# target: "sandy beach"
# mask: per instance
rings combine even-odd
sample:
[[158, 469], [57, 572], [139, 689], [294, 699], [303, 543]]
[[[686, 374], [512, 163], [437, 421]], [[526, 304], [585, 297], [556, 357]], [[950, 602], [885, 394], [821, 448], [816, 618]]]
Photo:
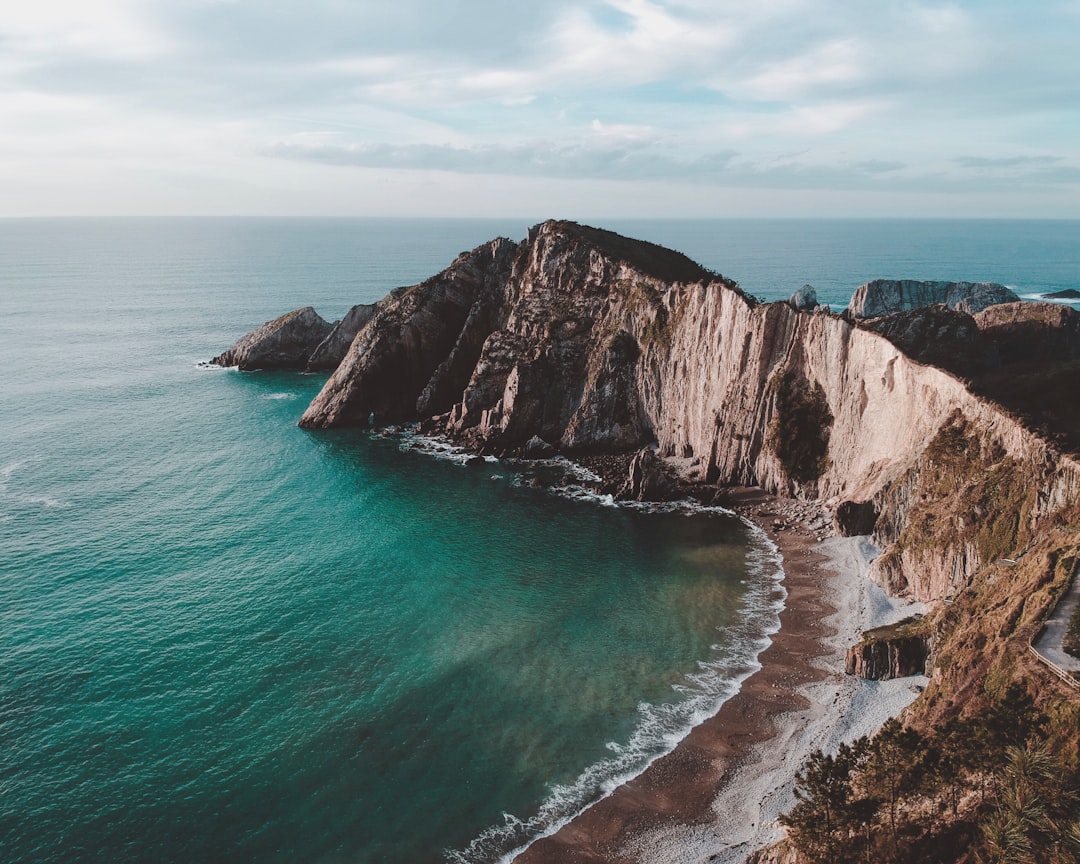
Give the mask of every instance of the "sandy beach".
[[[815, 514], [811, 505], [774, 499], [755, 489], [736, 491], [734, 502], [739, 512], [759, 525], [777, 545], [783, 557], [787, 595], [779, 629], [759, 658], [762, 666], [714, 716], [692, 730], [676, 748], [548, 837], [540, 838], [514, 860], [523, 864], [594, 864], [612, 862], [643, 864], [737, 864], [757, 849], [782, 837], [777, 817], [793, 804], [794, 776], [807, 755], [816, 749], [833, 750], [841, 743], [872, 732], [912, 701], [926, 681], [920, 677], [873, 683], [843, 675], [844, 652], [861, 631], [900, 619], [921, 608], [898, 602], [864, 577], [876, 549], [864, 538], [822, 537], [809, 526]], [[778, 531], [772, 525], [779, 516], [788, 526]]]

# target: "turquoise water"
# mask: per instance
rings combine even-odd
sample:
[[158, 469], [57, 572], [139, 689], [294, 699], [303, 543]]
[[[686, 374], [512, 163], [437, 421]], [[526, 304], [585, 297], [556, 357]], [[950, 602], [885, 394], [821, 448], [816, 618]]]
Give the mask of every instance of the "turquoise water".
[[[294, 424], [323, 378], [199, 368], [248, 328], [308, 302], [329, 318], [439, 270], [459, 252], [500, 234], [521, 239], [527, 222], [200, 220], [0, 221], [0, 736], [0, 859], [13, 862], [259, 861], [376, 862], [494, 861], [644, 765], [718, 704], [750, 670], [779, 600], [768, 550], [724, 514], [646, 513], [557, 496], [531, 487], [512, 465], [467, 466], [422, 452], [409, 438], [303, 431]], [[785, 296], [806, 281], [839, 295], [873, 275], [993, 279], [1031, 291], [1080, 286], [1075, 223], [662, 223], [610, 226], [681, 249], [763, 296]]]

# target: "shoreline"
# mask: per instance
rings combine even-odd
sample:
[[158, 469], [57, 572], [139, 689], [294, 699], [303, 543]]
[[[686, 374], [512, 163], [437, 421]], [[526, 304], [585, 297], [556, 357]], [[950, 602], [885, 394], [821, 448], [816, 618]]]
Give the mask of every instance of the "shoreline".
[[[787, 598], [780, 614], [780, 628], [757, 659], [761, 666], [714, 715], [693, 729], [675, 748], [550, 835], [537, 839], [513, 859], [517, 864], [675, 864], [705, 862], [740, 864], [752, 853], [782, 837], [776, 818], [793, 805], [793, 778], [807, 755], [815, 749], [833, 750], [840, 743], [871, 733], [914, 700], [926, 679], [912, 678], [872, 683], [843, 674], [844, 652], [862, 630], [897, 620], [920, 608], [892, 600], [863, 576], [873, 548], [864, 538], [831, 537], [823, 542], [807, 523], [821, 511], [815, 505], [775, 498], [757, 489], [731, 489], [731, 503], [738, 514], [756, 523], [776, 545], [782, 557]], [[775, 518], [785, 522], [784, 530], [772, 530]]]

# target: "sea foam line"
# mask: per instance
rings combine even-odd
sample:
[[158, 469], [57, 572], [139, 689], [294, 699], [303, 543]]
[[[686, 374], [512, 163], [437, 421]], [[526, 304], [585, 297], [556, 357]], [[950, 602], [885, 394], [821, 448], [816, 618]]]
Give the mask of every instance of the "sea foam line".
[[744, 681], [761, 668], [758, 656], [771, 642], [771, 637], [779, 628], [779, 614], [786, 598], [780, 552], [759, 527], [745, 519], [754, 540], [747, 558], [751, 571], [746, 581], [751, 586], [733, 627], [724, 628], [737, 634], [725, 648], [714, 645], [715, 655], [698, 663], [698, 670], [672, 685], [674, 691], [686, 697], [678, 701], [656, 705], [644, 702], [638, 707], [639, 720], [628, 742], [607, 744], [614, 755], [586, 767], [573, 784], [554, 786], [534, 816], [526, 819], [504, 813], [504, 823], [487, 828], [464, 849], [446, 851], [447, 860], [456, 864], [507, 864], [538, 840], [555, 833], [588, 808], [645, 771], [653, 763], [675, 749], [695, 727], [717, 713], [726, 701], [739, 692]]
[[[730, 642], [725, 646], [713, 644], [713, 656], [698, 662], [697, 669], [671, 685], [682, 699], [657, 705], [641, 702], [637, 724], [627, 743], [609, 742], [607, 746], [613, 755], [586, 767], [572, 784], [554, 786], [536, 814], [526, 819], [504, 812], [504, 823], [487, 828], [464, 849], [446, 850], [446, 859], [454, 864], [507, 864], [538, 840], [554, 834], [589, 807], [644, 772], [652, 763], [673, 751], [692, 729], [717, 713], [725, 702], [740, 691], [743, 682], [762, 667], [758, 658], [780, 627], [779, 616], [788, 595], [783, 585], [783, 560], [778, 547], [756, 523], [726, 508], [685, 499], [665, 502], [616, 501], [611, 495], [597, 493], [584, 485], [601, 479], [585, 467], [560, 456], [541, 461], [560, 468], [577, 482], [547, 487], [552, 494], [602, 506], [620, 507], [641, 512], [736, 515], [747, 529], [752, 541], [747, 554], [748, 575], [744, 582], [748, 587], [734, 625], [724, 628]], [[462, 465], [476, 456], [443, 437], [418, 434], [414, 426], [386, 428], [381, 434], [400, 437], [400, 447]], [[518, 472], [511, 482], [523, 484], [526, 478]], [[499, 464], [498, 458], [487, 456], [486, 461]], [[512, 468], [517, 459], [502, 463]]]

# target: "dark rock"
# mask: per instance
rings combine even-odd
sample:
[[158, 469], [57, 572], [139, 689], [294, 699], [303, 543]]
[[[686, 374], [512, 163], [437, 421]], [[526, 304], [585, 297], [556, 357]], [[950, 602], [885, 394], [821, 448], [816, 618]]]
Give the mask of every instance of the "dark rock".
[[1080, 300], [1080, 291], [1073, 289], [1066, 289], [1054, 292], [1041, 294], [1042, 299], [1057, 300]]
[[334, 326], [322, 319], [311, 306], [295, 310], [263, 325], [245, 335], [226, 351], [213, 359], [210, 363], [227, 367], [236, 366], [243, 370], [268, 369], [301, 370], [305, 368], [313, 352], [332, 330]]
[[307, 362], [308, 371], [336, 369], [346, 354], [357, 334], [375, 314], [379, 304], [357, 304], [352, 307], [341, 320], [335, 323], [332, 330], [316, 348]]
[[871, 318], [938, 304], [942, 304], [954, 309], [972, 314], [995, 304], [1019, 301], [1019, 297], [1009, 289], [997, 283], [989, 283], [901, 280], [878, 279], [865, 284], [856, 289], [846, 310], [851, 318]]
[[529, 458], [533, 458], [540, 459], [552, 456], [556, 452], [554, 447], [537, 435], [534, 435], [526, 444], [524, 448], [524, 455]]
[[845, 670], [847, 674], [871, 680], [884, 680], [925, 674], [931, 651], [929, 641], [919, 636], [901, 636], [892, 638], [871, 639], [848, 649], [845, 660]]
[[788, 302], [796, 309], [800, 311], [812, 311], [819, 305], [816, 294], [816, 290], [810, 284], [806, 284], [791, 295]]
[[627, 478], [616, 497], [623, 500], [654, 501], [664, 500], [670, 495], [676, 486], [664, 471], [661, 461], [652, 448], [643, 448], [631, 460]]
[[487, 460], [482, 456], [478, 455], [474, 455], [469, 457], [464, 463], [468, 466], [481, 466], [486, 464]]
[[976, 320], [968, 313], [951, 309], [940, 303], [860, 322], [860, 326], [880, 333], [908, 356], [920, 362], [935, 365], [966, 377], [997, 364], [997, 356], [983, 338]]
[[872, 535], [877, 521], [878, 513], [873, 503], [869, 501], [863, 502], [845, 501], [838, 505], [834, 513], [833, 520], [835, 529], [838, 534], [845, 537], [853, 536]]
[[340, 365], [300, 420], [300, 425], [314, 428], [363, 424], [372, 413], [378, 421], [416, 418], [421, 396], [425, 416], [446, 412], [466, 385], [476, 359], [471, 356], [455, 363], [455, 356], [475, 351], [487, 335], [469, 329], [479, 319], [490, 320], [489, 316], [474, 314], [477, 306], [499, 302], [499, 293], [507, 281], [517, 244], [501, 238], [462, 255], [445, 271], [417, 286], [382, 300], [376, 313], [357, 335]]

